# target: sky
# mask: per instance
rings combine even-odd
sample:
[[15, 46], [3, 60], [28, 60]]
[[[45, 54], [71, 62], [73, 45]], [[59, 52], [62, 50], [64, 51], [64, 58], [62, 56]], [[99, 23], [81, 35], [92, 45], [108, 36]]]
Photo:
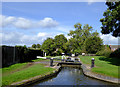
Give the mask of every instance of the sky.
[[69, 40], [70, 37], [66, 35], [68, 34], [70, 30], [75, 30], [74, 25], [74, 24], [79, 23], [80, 23], [84, 26], [86, 24], [88, 24], [93, 27], [93, 31], [95, 31], [99, 32], [100, 37], [103, 39], [105, 45], [106, 44], [118, 44], [118, 38], [116, 38], [110, 35], [111, 34], [103, 35], [101, 33], [101, 28], [100, 28], [102, 25], [100, 21], [101, 18], [103, 18], [103, 14], [107, 7], [105, 4], [105, 2], [91, 2], [93, 3], [85, 2], [3, 2], [2, 5], [2, 14], [0, 14], [0, 39], [2, 39], [2, 45], [13, 45], [11, 46], [18, 45], [25, 45], [30, 46], [33, 44], [42, 44], [44, 40], [48, 37], [50, 37], [55, 38], [53, 37], [60, 34], [64, 34]]

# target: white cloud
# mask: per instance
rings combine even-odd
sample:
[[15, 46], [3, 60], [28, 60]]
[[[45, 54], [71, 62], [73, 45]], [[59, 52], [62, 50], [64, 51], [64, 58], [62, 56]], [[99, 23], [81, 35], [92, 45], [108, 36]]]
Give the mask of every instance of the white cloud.
[[56, 27], [58, 24], [58, 22], [57, 22], [51, 18], [47, 18], [49, 17], [45, 18], [39, 22], [39, 25], [43, 27], [43, 28], [47, 28]]
[[94, 3], [94, 0], [88, 0], [88, 5], [92, 5], [90, 4]]
[[3, 32], [1, 33], [0, 34], [0, 39], [2, 39], [2, 45], [13, 45], [11, 46], [18, 45], [24, 45], [31, 46], [33, 44], [38, 44], [36, 43], [42, 44], [46, 38], [50, 37], [53, 38], [57, 35], [61, 34], [63, 33], [57, 32], [48, 33], [44, 32], [38, 32], [37, 34], [33, 35], [27, 35], [23, 33], [17, 32]]
[[39, 32], [37, 36], [40, 37], [44, 37], [48, 34], [47, 33]]
[[6, 16], [0, 15], [0, 27], [8, 27], [9, 26], [18, 28], [23, 29], [28, 29], [37, 27], [40, 28], [38, 27], [46, 28], [50, 28], [58, 26], [58, 22], [52, 19], [53, 18], [47, 18], [49, 17], [42, 19], [44, 20], [35, 21], [20, 17]]
[[11, 32], [7, 33], [0, 33], [0, 39], [2, 39], [2, 44], [5, 45], [24, 45], [31, 46], [33, 44], [38, 44], [36, 43], [42, 44], [42, 43], [46, 38], [51, 36], [51, 34], [49, 34], [42, 32], [37, 33], [39, 34], [33, 35], [26, 35], [22, 33], [18, 32]]
[[0, 27], [3, 26], [3, 27], [8, 26], [16, 20], [16, 18], [11, 16], [8, 17], [0, 15]]
[[[88, 4], [89, 5], [90, 5], [96, 2], [105, 2], [107, 0], [87, 0]], [[85, 1], [86, 3], [86, 0]], [[83, 0], [83, 2], [84, 2], [84, 1]]]
[[68, 41], [69, 39], [73, 37], [71, 36], [66, 35], [65, 37], [66, 37]]
[[118, 38], [116, 37], [114, 37], [110, 34], [105, 34], [107, 35], [103, 34], [100, 33], [100, 37], [103, 39], [104, 43], [104, 44], [108, 44], [111, 45], [109, 44], [114, 45], [118, 45]]
[[[2, 44], [5, 45], [24, 45], [31, 46], [33, 44], [38, 44], [36, 43], [42, 44], [44, 40], [48, 37], [52, 37], [53, 39], [56, 35], [63, 34], [59, 32], [45, 33], [47, 32], [38, 32], [37, 34], [33, 35], [27, 35], [23, 33], [17, 32], [8, 32], [10, 33], [2, 32], [4, 33], [0, 33], [0, 41], [2, 38]], [[117, 45], [118, 43], [118, 38], [116, 38], [109, 34], [105, 35], [100, 34], [100, 36], [103, 40], [105, 45], [106, 44]], [[68, 39], [72, 38], [70, 37], [72, 36], [67, 36], [65, 33], [65, 37]]]
[[21, 18], [17, 18], [17, 19], [13, 24], [15, 27], [23, 29], [27, 29], [31, 28], [33, 24], [30, 20], [23, 18], [19, 17]]

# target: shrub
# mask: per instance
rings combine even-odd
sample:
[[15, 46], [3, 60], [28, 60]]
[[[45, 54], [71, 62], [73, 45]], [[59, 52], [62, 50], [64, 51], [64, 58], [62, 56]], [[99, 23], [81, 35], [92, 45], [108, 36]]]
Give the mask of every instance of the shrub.
[[113, 52], [112, 52], [110, 56], [113, 57], [120, 58], [120, 48], [118, 48], [118, 49]]
[[97, 52], [96, 55], [101, 56], [111, 57], [110, 56], [110, 55], [112, 52], [109, 47], [105, 47], [105, 48]]

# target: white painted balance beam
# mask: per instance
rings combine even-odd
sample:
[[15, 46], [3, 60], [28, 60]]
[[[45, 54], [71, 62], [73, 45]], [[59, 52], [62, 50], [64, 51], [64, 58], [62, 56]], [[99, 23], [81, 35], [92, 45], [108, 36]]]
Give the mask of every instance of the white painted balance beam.
[[47, 59], [46, 58], [46, 57], [37, 56], [37, 58]]

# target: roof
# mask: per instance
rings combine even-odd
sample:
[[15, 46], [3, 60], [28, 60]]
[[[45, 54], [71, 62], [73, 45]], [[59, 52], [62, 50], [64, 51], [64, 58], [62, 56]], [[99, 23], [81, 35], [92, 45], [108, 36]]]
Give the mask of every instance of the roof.
[[116, 48], [120, 48], [120, 45], [110, 45], [111, 49]]

